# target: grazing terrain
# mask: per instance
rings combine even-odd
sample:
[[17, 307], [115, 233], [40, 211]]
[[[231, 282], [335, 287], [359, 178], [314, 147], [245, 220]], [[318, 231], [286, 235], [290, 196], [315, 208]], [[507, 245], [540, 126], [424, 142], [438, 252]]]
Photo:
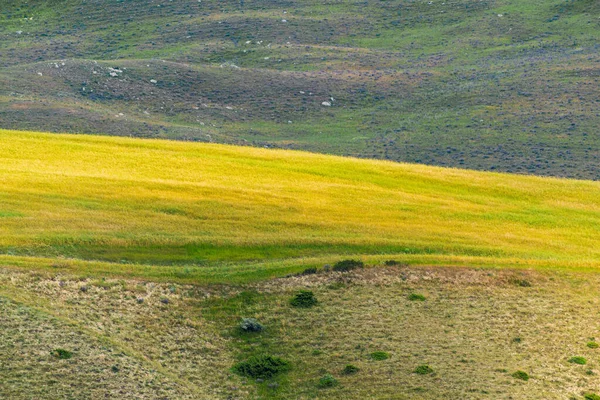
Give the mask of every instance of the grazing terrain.
[[598, 144], [600, 120], [598, 109], [600, 4], [597, 0], [470, 0], [280, 1], [62, 0], [4, 0], [0, 9], [0, 119], [3, 128], [177, 139], [299, 149], [325, 153], [475, 169], [581, 178], [597, 180], [600, 176]]
[[285, 150], [86, 135], [69, 135], [0, 130], [0, 397], [14, 399], [92, 398], [187, 399], [440, 399], [596, 399], [600, 391], [600, 326], [598, 319], [600, 280], [600, 182], [545, 178], [347, 158]]

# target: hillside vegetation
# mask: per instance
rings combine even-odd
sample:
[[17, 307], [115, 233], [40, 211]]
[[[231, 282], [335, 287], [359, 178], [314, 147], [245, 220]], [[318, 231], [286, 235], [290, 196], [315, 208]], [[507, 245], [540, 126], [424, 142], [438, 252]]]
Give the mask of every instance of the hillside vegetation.
[[22, 260], [64, 257], [72, 259], [121, 263], [125, 269], [136, 270], [131, 264], [184, 265], [216, 269], [246, 262], [261, 271], [257, 263], [271, 263], [282, 271], [301, 267], [285, 264], [295, 260], [302, 265], [353, 256], [393, 257], [418, 264], [514, 264], [573, 267], [596, 266], [600, 260], [600, 248], [596, 246], [600, 228], [600, 183], [520, 176], [345, 158], [281, 150], [80, 135], [58, 135], [0, 130], [0, 168], [2, 179], [0, 183], [0, 248], [5, 257]]
[[98, 398], [249, 399], [561, 399], [594, 400], [600, 391], [599, 328], [597, 319], [599, 280], [600, 183], [524, 176], [347, 158], [284, 150], [87, 135], [70, 135], [0, 130], [0, 397], [14, 399]]
[[194, 1], [144, 0], [122, 1], [86, 0], [50, 1], [4, 0], [0, 12], [0, 119], [4, 128], [149, 137], [302, 149], [318, 152], [476, 169], [596, 179], [600, 176], [597, 145], [599, 132], [598, 100], [600, 7], [595, 0], [473, 0], [277, 1], [210, 0]]

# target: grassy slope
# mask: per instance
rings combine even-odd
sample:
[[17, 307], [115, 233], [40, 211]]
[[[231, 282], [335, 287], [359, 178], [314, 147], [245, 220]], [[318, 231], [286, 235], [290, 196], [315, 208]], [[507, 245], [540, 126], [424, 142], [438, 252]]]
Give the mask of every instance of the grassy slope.
[[[16, 398], [95, 397], [223, 399], [275, 399], [444, 398], [581, 399], [584, 393], [599, 392], [597, 350], [586, 345], [599, 337], [597, 320], [599, 183], [521, 176], [352, 159], [289, 151], [137, 139], [0, 131], [0, 237], [4, 255], [0, 255], [0, 376], [0, 397]], [[292, 363], [291, 372], [263, 383], [245, 379], [229, 372], [234, 363], [261, 352], [282, 356]], [[351, 273], [324, 273], [267, 280], [351, 256], [363, 258], [373, 268]], [[315, 291], [320, 305], [307, 311], [291, 308], [288, 301], [295, 291], [308, 288]], [[268, 327], [262, 335], [242, 335], [234, 328], [241, 317], [255, 316]], [[341, 382], [333, 389], [318, 389], [317, 380], [329, 372]], [[73, 351], [73, 359], [59, 360], [50, 354], [55, 347]], [[382, 261], [393, 258], [416, 266], [382, 268]], [[372, 351], [387, 351], [391, 359], [376, 362], [368, 358]], [[412, 372], [423, 363], [432, 366], [434, 374], [421, 376]], [[349, 362], [361, 368], [357, 375], [345, 376], [341, 371]], [[520, 369], [532, 375], [527, 383], [510, 375]], [[573, 355], [587, 358], [585, 366], [567, 362]], [[408, 301], [410, 293], [424, 294], [425, 302]]]
[[[207, 266], [216, 271], [222, 265], [238, 273], [245, 270], [232, 264], [248, 265], [260, 277], [260, 262], [271, 263], [283, 272], [293, 268], [295, 258], [299, 264], [318, 263], [343, 256], [397, 257], [420, 264], [443, 263], [498, 263], [569, 266], [596, 266], [600, 255], [597, 245], [600, 215], [599, 184], [592, 182], [518, 176], [351, 159], [287, 151], [163, 141], [0, 131], [1, 208], [0, 244], [6, 261], [18, 261], [22, 256], [168, 265], [185, 264], [191, 274]], [[96, 262], [97, 268], [120, 268]]]
[[[204, 0], [200, 2], [157, 0], [150, 6], [144, 1], [49, 1], [7, 0], [0, 11], [0, 117], [4, 128], [171, 138], [284, 147], [339, 154], [480, 169], [598, 179], [598, 155], [598, 52], [597, 35], [600, 13], [597, 0], [579, 0], [409, 1], [301, 1], [293, 2]], [[320, 104], [331, 97], [336, 98], [331, 108]], [[121, 72], [111, 77], [109, 67], [119, 67]]]

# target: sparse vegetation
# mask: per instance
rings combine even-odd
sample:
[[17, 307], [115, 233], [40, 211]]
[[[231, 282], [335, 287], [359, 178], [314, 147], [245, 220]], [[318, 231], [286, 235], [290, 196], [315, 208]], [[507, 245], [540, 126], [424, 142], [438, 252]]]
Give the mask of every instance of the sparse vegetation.
[[587, 343], [587, 347], [593, 349], [597, 349], [600, 345], [596, 342], [595, 341], [591, 341]]
[[600, 395], [598, 395], [594, 393], [587, 393], [584, 395], [584, 399], [587, 400], [600, 400]]
[[315, 306], [318, 302], [312, 291], [301, 290], [290, 300], [290, 304], [294, 307], [301, 308], [309, 308]]

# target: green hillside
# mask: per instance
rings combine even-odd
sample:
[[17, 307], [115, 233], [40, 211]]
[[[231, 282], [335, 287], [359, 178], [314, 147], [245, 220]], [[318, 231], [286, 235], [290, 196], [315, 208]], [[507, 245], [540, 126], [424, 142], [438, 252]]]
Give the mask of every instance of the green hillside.
[[477, 169], [596, 179], [598, 175], [598, 31], [600, 27], [600, 8], [596, 0], [374, 1], [169, 1], [107, 1], [95, 0], [41, 1], [5, 0], [0, 11], [0, 119], [4, 128], [165, 138], [299, 149], [327, 153]]
[[531, 265], [594, 266], [600, 261], [600, 249], [596, 246], [600, 227], [600, 187], [598, 183], [478, 172], [385, 162], [351, 159], [289, 151], [164, 141], [0, 131], [1, 208], [0, 248], [5, 255], [167, 265], [216, 266], [229, 263], [245, 263], [358, 256], [391, 256], [420, 263], [468, 263], [470, 257], [483, 263], [518, 262]]
[[[0, 130], [0, 398], [19, 399], [94, 398], [251, 399], [527, 399], [531, 398], [593, 400], [600, 391], [599, 325], [597, 319], [599, 282], [600, 183], [525, 176], [346, 158], [301, 152], [213, 144]], [[254, 318], [263, 329], [252, 333], [241, 329], [242, 318]], [[243, 364], [258, 359], [257, 369]]]

